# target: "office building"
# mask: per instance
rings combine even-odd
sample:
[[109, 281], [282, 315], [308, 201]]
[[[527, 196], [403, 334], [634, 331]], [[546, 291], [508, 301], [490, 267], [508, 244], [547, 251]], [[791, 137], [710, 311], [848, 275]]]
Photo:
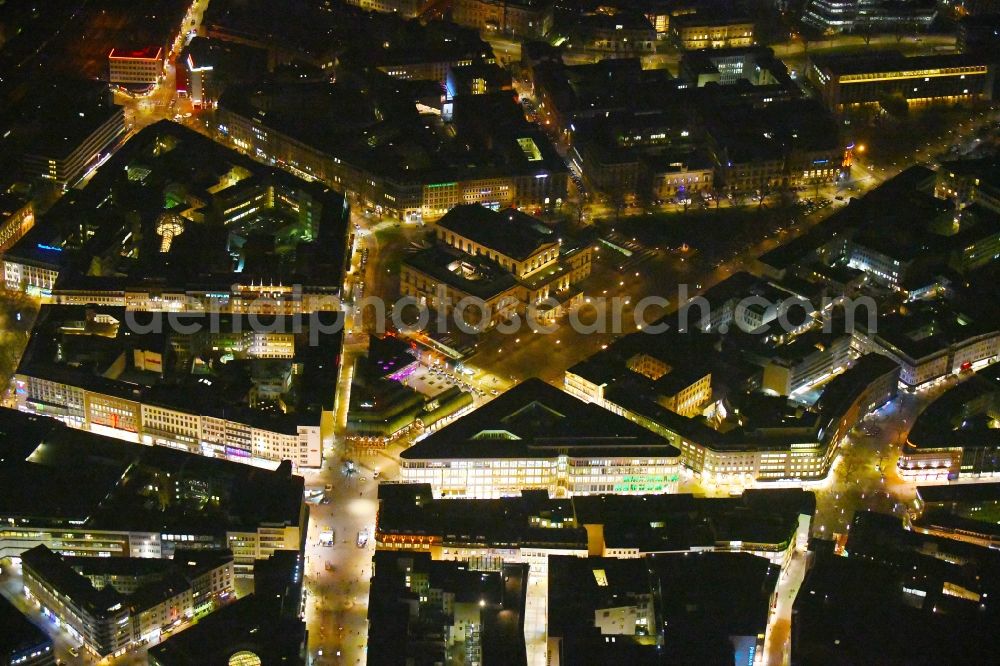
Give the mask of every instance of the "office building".
[[735, 105], [721, 109], [706, 117], [707, 132], [716, 167], [715, 187], [739, 197], [758, 197], [788, 189], [813, 188], [834, 183], [845, 173], [845, 146], [839, 141], [835, 120], [816, 101], [799, 99], [772, 102], [763, 106]]
[[1000, 506], [1000, 482], [980, 482], [967, 484], [923, 485], [917, 487], [914, 514], [910, 518], [912, 525], [924, 533], [942, 537], [964, 540], [994, 549], [1000, 547], [1000, 529], [993, 517]]
[[163, 49], [154, 45], [139, 49], [112, 49], [108, 56], [109, 76], [109, 82], [114, 85], [122, 85], [128, 87], [155, 86], [163, 74], [164, 60]]
[[988, 309], [975, 308], [970, 304], [967, 309], [956, 308], [956, 304], [931, 301], [916, 301], [902, 312], [887, 314], [878, 318], [875, 331], [871, 328], [872, 322], [860, 322], [855, 333], [855, 347], [859, 350], [887, 355], [901, 366], [900, 381], [912, 390], [948, 375], [971, 371], [992, 362], [1000, 353], [1000, 330]]
[[620, 11], [610, 14], [599, 11], [578, 15], [569, 29], [569, 43], [571, 47], [606, 53], [613, 57], [628, 57], [654, 53], [657, 38], [656, 31], [647, 17], [638, 11]]
[[60, 124], [60, 131], [55, 132], [45, 144], [33, 144], [24, 155], [25, 170], [29, 176], [47, 179], [64, 188], [69, 187], [88, 171], [107, 158], [125, 131], [125, 119], [123, 107], [111, 105], [95, 107], [89, 113], [80, 111], [68, 124]]
[[[994, 3], [992, 12], [962, 18], [959, 23], [956, 45], [957, 50], [962, 53], [988, 54], [993, 52], [1000, 44], [1000, 4]], [[989, 4], [993, 0], [987, 0], [983, 2], [976, 2], [980, 5]]]
[[370, 335], [367, 355], [357, 357], [351, 377], [350, 402], [348, 407], [346, 428], [348, 441], [365, 446], [381, 446], [405, 434], [417, 436], [434, 431], [470, 411], [473, 406], [473, 394], [457, 386], [433, 387], [421, 383], [424, 393], [412, 387], [406, 380], [421, 366], [407, 341], [388, 334], [381, 338]]
[[781, 395], [792, 394], [821, 381], [847, 366], [850, 360], [850, 350], [851, 336], [847, 334], [826, 334], [816, 331], [810, 331], [794, 338], [790, 343], [776, 347], [775, 355], [768, 360], [763, 370], [762, 389]]
[[627, 383], [636, 390], [656, 396], [655, 401], [665, 408], [687, 417], [698, 415], [709, 403], [713, 395], [711, 368], [706, 366], [702, 354], [711, 350], [711, 342], [703, 336], [691, 334], [688, 339], [682, 335], [653, 335], [640, 334], [626, 336], [567, 371], [565, 385], [568, 392], [578, 398], [600, 404], [604, 403], [610, 386], [618, 382]]
[[889, 0], [811, 0], [806, 4], [802, 19], [803, 23], [826, 34], [849, 33], [867, 34], [867, 35], [897, 31], [928, 31], [937, 15], [937, 4], [931, 0], [909, 0], [902, 2], [893, 2]]
[[124, 108], [114, 104], [106, 82], [56, 78], [35, 82], [23, 97], [9, 107], [11, 123], [6, 130], [10, 161], [20, 163], [22, 176], [26, 179], [66, 189], [73, 185], [109, 157], [126, 133]]
[[[140, 446], [70, 428], [52, 420], [4, 409], [0, 414], [0, 482], [8, 491], [0, 508], [0, 558], [18, 555], [41, 544], [60, 555], [105, 558], [172, 558], [179, 549], [227, 549], [233, 552], [235, 576], [248, 576], [255, 559], [268, 557], [277, 549], [299, 550], [305, 538], [306, 520], [302, 477], [292, 476], [289, 462], [273, 471], [184, 453], [163, 447]], [[147, 486], [163, 490], [164, 504], [147, 502]], [[42, 461], [32, 455], [41, 447], [45, 454]]]
[[[989, 171], [994, 160], [988, 159], [946, 161], [938, 171], [920, 166], [912, 167], [850, 202], [805, 235], [762, 256], [757, 262], [760, 270], [773, 278], [784, 279], [793, 276], [834, 289], [840, 294], [865, 289], [865, 285], [891, 290], [910, 301], [941, 298], [955, 300], [946, 293], [956, 291], [956, 280], [944, 280], [953, 286], [945, 290], [941, 277], [947, 275], [969, 276], [993, 263], [1000, 254], [1000, 218]], [[962, 308], [974, 313], [981, 296], [974, 293], [984, 285], [971, 283], [958, 289]], [[859, 301], [854, 310], [855, 316], [864, 311]], [[869, 307], [869, 319], [875, 314]]]
[[976, 159], [964, 159], [944, 161], [936, 172], [936, 179], [934, 193], [937, 197], [954, 201], [957, 206], [963, 208], [972, 204], [977, 204], [996, 213], [1000, 213], [1000, 161], [987, 157]]
[[349, 0], [348, 4], [351, 4], [364, 10], [371, 11], [395, 14], [405, 18], [414, 18], [418, 17], [426, 11], [433, 3], [428, 0]]
[[189, 41], [177, 59], [176, 68], [176, 87], [178, 96], [189, 99], [194, 108], [213, 108], [226, 86], [243, 84], [255, 79], [263, 72], [267, 71], [267, 52], [263, 49], [243, 44], [198, 36]]
[[722, 85], [735, 85], [743, 79], [753, 86], [788, 86], [792, 84], [787, 68], [774, 54], [771, 48], [752, 46], [739, 48], [722, 48], [687, 51], [682, 54], [680, 66], [680, 77], [695, 87], [702, 87], [710, 83], [716, 83]]
[[841, 112], [860, 107], [885, 105], [886, 100], [896, 99], [908, 106], [968, 103], [992, 99], [994, 69], [988, 59], [965, 54], [945, 54], [907, 57], [896, 51], [885, 51], [876, 54], [866, 53], [850, 55], [812, 56], [807, 71], [807, 76], [820, 92], [823, 101], [833, 112]]
[[805, 24], [829, 33], [849, 32], [854, 28], [858, 10], [858, 0], [811, 0], [806, 4], [802, 19]]
[[831, 442], [841, 442], [855, 426], [870, 413], [884, 406], [897, 396], [900, 373], [900, 366], [890, 358], [877, 354], [867, 354], [862, 356], [848, 369], [825, 385], [817, 405], [826, 418], [820, 434]]
[[478, 63], [469, 65], [449, 67], [445, 83], [446, 97], [452, 99], [460, 95], [477, 94], [490, 94], [513, 90], [510, 73], [498, 65], [494, 64]]
[[[406, 88], [344, 77], [333, 84], [305, 84], [282, 90], [279, 86], [228, 91], [220, 101], [217, 129], [221, 140], [263, 158], [282, 162], [356, 197], [376, 211], [407, 221], [436, 220], [456, 205], [478, 203], [495, 209], [513, 206], [533, 212], [554, 209], [566, 199], [568, 171], [551, 143], [537, 127], [529, 123], [509, 92], [458, 96], [451, 101], [451, 131], [440, 133], [414, 114], [414, 100]], [[434, 78], [445, 81], [449, 68], [475, 63], [471, 57], [440, 62], [440, 72], [412, 74], [414, 78]], [[362, 125], [371, 133], [405, 136], [403, 141], [369, 142], [357, 128]], [[286, 102], [308, 99], [309, 118], [302, 117], [303, 106]], [[412, 76], [394, 65], [386, 70], [390, 76]], [[447, 146], [462, 144], [460, 160]], [[445, 107], [439, 93], [434, 103]]]
[[[826, 386], [819, 402], [809, 408], [780, 396], [760, 394], [762, 371], [774, 354], [773, 349], [758, 349], [740, 336], [718, 339], [714, 335], [636, 333], [566, 371], [565, 384], [568, 392], [623, 416], [664, 437], [681, 451], [681, 463], [708, 484], [741, 487], [751, 483], [791, 478], [814, 479], [825, 478], [840, 440], [857, 420], [892, 397], [898, 368], [890, 359], [862, 359], [856, 370], [849, 370]], [[699, 410], [680, 413], [662, 389], [642, 371], [655, 365], [670, 367], [670, 360], [686, 358], [710, 376], [710, 392], [700, 387]], [[844, 352], [826, 357], [807, 375], [819, 380], [834, 359], [847, 366], [850, 356]], [[666, 362], [638, 364], [642, 354], [655, 358], [673, 351]]]
[[537, 379], [529, 379], [496, 399], [421, 440], [401, 454], [401, 480], [411, 483], [430, 483], [436, 496], [486, 498], [516, 494], [526, 489], [543, 489], [555, 497], [602, 493], [634, 494], [676, 492], [679, 470], [679, 452], [663, 438], [605, 410], [583, 402]]

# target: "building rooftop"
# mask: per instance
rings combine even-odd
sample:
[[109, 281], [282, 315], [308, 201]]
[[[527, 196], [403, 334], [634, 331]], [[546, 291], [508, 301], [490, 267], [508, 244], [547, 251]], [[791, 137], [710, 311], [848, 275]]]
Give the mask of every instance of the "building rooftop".
[[306, 631], [304, 623], [299, 618], [289, 618], [281, 613], [279, 605], [254, 593], [228, 605], [199, 620], [197, 624], [173, 635], [163, 642], [149, 649], [150, 663], [159, 666], [231, 666], [233, 657], [239, 654], [250, 660], [252, 655], [268, 666], [302, 666], [306, 664]]
[[526, 259], [547, 245], [557, 245], [559, 241], [552, 229], [544, 225], [540, 220], [514, 209], [494, 211], [477, 204], [456, 206], [435, 223], [439, 227], [452, 231], [499, 253], [516, 260]]
[[986, 482], [982, 483], [953, 484], [918, 486], [916, 490], [918, 498], [926, 503], [954, 503], [977, 502], [1000, 502], [1000, 482]]
[[[140, 285], [147, 280], [161, 280], [173, 288], [206, 282], [247, 283], [273, 279], [274, 283], [341, 286], [349, 212], [343, 196], [316, 183], [308, 183], [282, 171], [262, 165], [180, 125], [162, 120], [138, 132], [98, 170], [83, 190], [75, 190], [56, 203], [8, 253], [9, 258], [62, 270], [64, 275], [89, 274], [120, 278], [121, 285]], [[246, 209], [247, 202], [273, 191], [281, 192], [274, 205]]]
[[[167, 324], [154, 313], [127, 313], [123, 307], [105, 306], [46, 305], [41, 308], [17, 371], [20, 375], [51, 380], [127, 399], [223, 418], [294, 435], [300, 425], [319, 424], [320, 412], [332, 410], [341, 333], [317, 334], [318, 318], [299, 319], [266, 315], [223, 315], [203, 313], [173, 313]], [[257, 330], [288, 333], [292, 339], [285, 358], [272, 358], [254, 348], [244, 332]], [[276, 378], [289, 384], [281, 393], [285, 408], [277, 409], [273, 400], [251, 399], [254, 387]], [[135, 359], [152, 354], [157, 358], [156, 369], [151, 371]], [[144, 333], [157, 327], [170, 329], [157, 335]], [[184, 350], [173, 346], [182, 342]]]
[[15, 153], [55, 160], [64, 159], [80, 148], [82, 143], [115, 115], [122, 115], [122, 108], [114, 105], [107, 84], [99, 81], [54, 77], [32, 82], [32, 87], [18, 102], [7, 107], [0, 115], [0, 122], [10, 134], [0, 145], [5, 145]]
[[593, 404], [584, 402], [538, 379], [528, 379], [485, 405], [415, 444], [401, 454], [402, 459], [415, 460], [441, 458], [505, 458], [550, 457], [558, 455], [597, 457], [605, 455], [622, 456], [654, 455], [666, 458], [679, 456], [679, 451], [662, 438], [622, 417], [613, 414]]
[[[427, 553], [376, 551], [373, 563], [373, 574], [368, 614], [368, 661], [388, 666], [445, 662], [448, 645], [444, 640], [445, 628], [460, 622], [478, 622], [482, 628], [478, 641], [483, 663], [523, 666], [527, 661], [524, 633], [524, 621], [528, 568], [527, 564], [504, 564], [500, 571], [480, 571], [469, 569], [465, 563], [432, 560]], [[427, 593], [430, 589], [452, 597], [449, 604], [441, 604], [439, 596]], [[456, 636], [459, 642], [474, 641], [474, 636]], [[421, 622], [411, 621], [418, 616]]]
[[[761, 255], [760, 262], [777, 270], [784, 270], [810, 260], [816, 251], [829, 243], [836, 237], [848, 237], [864, 226], [883, 229], [886, 218], [896, 220], [896, 226], [901, 227], [911, 236], [914, 232], [912, 222], [913, 218], [928, 212], [933, 215], [941, 215], [944, 211], [939, 204], [928, 198], [933, 188], [935, 172], [923, 166], [916, 166], [906, 169], [863, 196], [851, 198], [850, 204], [839, 209], [804, 234]], [[880, 240], [878, 233], [872, 232], [872, 242], [885, 247], [884, 237]], [[896, 249], [890, 245], [886, 250], [896, 254]]]
[[1000, 506], [1000, 483], [955, 484], [936, 486], [918, 486], [917, 492], [919, 515], [911, 519], [913, 526], [942, 535], [959, 535], [970, 540], [979, 539], [978, 543], [993, 545], [1000, 537], [1000, 523], [997, 519]]
[[374, 12], [344, 3], [326, 5], [307, 2], [293, 2], [279, 8], [266, 0], [219, 0], [205, 11], [203, 22], [208, 36], [264, 46], [276, 46], [296, 60], [326, 67], [332, 58], [340, 63], [349, 62], [377, 67], [408, 62], [446, 61], [489, 51], [489, 47], [481, 40], [477, 31], [441, 21], [424, 24], [415, 20], [407, 20], [394, 13]]
[[[946, 350], [949, 346], [998, 329], [998, 323], [993, 312], [973, 304], [969, 306], [942, 302], [914, 302], [898, 312], [879, 317], [877, 331], [872, 333], [882, 343], [895, 352], [916, 361]], [[866, 328], [865, 322], [861, 322], [860, 328]]]
[[0, 663], [7, 664], [17, 664], [19, 658], [38, 650], [52, 652], [52, 641], [44, 631], [33, 623], [10, 602], [4, 596], [0, 596]]
[[653, 614], [639, 623], [609, 633], [615, 638], [614, 645], [604, 637], [606, 645], [598, 647], [603, 663], [620, 663], [617, 644], [621, 640], [626, 655], [632, 654], [634, 644], [645, 645], [653, 651], [659, 643], [664, 651], [659, 661], [642, 663], [742, 663], [751, 655], [758, 636], [765, 633], [771, 595], [777, 583], [778, 571], [766, 559], [743, 553], [655, 554], [641, 559], [583, 558], [552, 555], [548, 561], [548, 636], [559, 637], [562, 663], [599, 663], [594, 661], [572, 661], [571, 657], [582, 658], [581, 647], [593, 645], [593, 638], [605, 632], [594, 626], [604, 613], [625, 606], [652, 607]]
[[723, 11], [704, 11], [700, 10], [692, 13], [679, 14], [671, 17], [671, 25], [681, 29], [686, 28], [700, 26], [723, 26], [747, 24], [752, 24], [753, 20], [747, 16], [743, 15], [730, 15]]
[[812, 63], [836, 76], [857, 74], [908, 71], [914, 72], [913, 76], [920, 76], [919, 72], [931, 69], [972, 66], [984, 66], [988, 63], [981, 56], [966, 54], [944, 54], [905, 56], [897, 50], [881, 50], [873, 52], [867, 51], [855, 54], [825, 55], [811, 56]]
[[428, 275], [439, 282], [450, 285], [465, 292], [486, 300], [499, 295], [513, 288], [517, 283], [516, 277], [497, 263], [485, 257], [471, 255], [443, 245], [436, 245], [409, 256], [404, 260], [407, 265]]
[[[643, 553], [680, 551], [728, 546], [734, 542], [754, 543], [776, 552], [785, 548], [797, 529], [800, 515], [813, 515], [816, 506], [813, 494], [799, 489], [747, 491], [738, 497], [701, 498], [685, 494], [617, 495], [609, 494], [580, 496], [566, 499], [550, 498], [546, 491], [522, 491], [521, 496], [496, 499], [433, 499], [430, 484], [381, 485], [379, 491], [380, 508], [376, 532], [380, 542], [392, 543], [409, 537], [440, 538], [442, 545], [481, 544], [515, 544], [520, 547], [541, 547], [583, 550], [593, 547], [636, 549]], [[593, 541], [598, 533], [583, 529], [600, 525], [599, 540]]]
[[903, 566], [883, 559], [879, 549], [862, 556], [841, 557], [819, 549], [796, 596], [794, 604], [795, 630], [792, 634], [792, 651], [802, 663], [819, 664], [868, 663], [876, 653], [888, 663], [934, 664], [943, 663], [976, 663], [992, 659], [992, 629], [996, 624], [996, 604], [991, 597], [983, 610], [978, 610], [975, 603], [945, 593], [940, 571], [961, 569], [929, 555], [909, 561]]
[[39, 545], [23, 552], [21, 558], [23, 567], [47, 586], [58, 591], [59, 595], [70, 600], [72, 604], [95, 618], [102, 618], [120, 609], [127, 601], [127, 596], [120, 593], [111, 585], [99, 589], [93, 586], [88, 579], [74, 570], [63, 557], [43, 545]]
[[[486, 95], [461, 95], [453, 101], [455, 123], [444, 126], [437, 115], [420, 115], [414, 103], [424, 96], [424, 83], [393, 78], [377, 70], [343, 71], [335, 83], [267, 84], [229, 87], [219, 101], [219, 108], [239, 115], [302, 142], [330, 156], [372, 171], [399, 183], [430, 186], [448, 184], [476, 176], [558, 173], [567, 168], [545, 134], [526, 121], [510, 90]], [[538, 150], [526, 153], [521, 143], [530, 138]]]
[[131, 49], [113, 48], [109, 54], [109, 58], [114, 59], [152, 59], [159, 58], [162, 54], [162, 47], [151, 45], [146, 47]]
[[1000, 441], [1000, 431], [991, 427], [976, 417], [990, 414], [1000, 402], [1000, 384], [978, 373], [943, 393], [918, 415], [907, 437], [907, 446], [919, 448], [938, 448], [980, 443], [995, 443]]
[[[30, 525], [47, 526], [64, 525], [68, 520], [97, 529], [223, 534], [227, 531], [255, 531], [260, 524], [299, 525], [302, 513], [304, 481], [293, 475], [287, 462], [274, 471], [213, 458], [201, 457], [163, 447], [141, 446], [71, 428], [55, 420], [4, 409], [0, 411], [0, 481], [9, 491], [1, 495], [0, 516]], [[160, 484], [167, 473], [170, 502], [163, 506], [145, 501], [150, 492], [147, 486]], [[206, 487], [220, 500], [209, 510]]]
[[823, 391], [817, 404], [821, 412], [825, 414], [831, 420], [838, 418], [843, 414], [847, 406], [856, 399], [857, 395], [875, 381], [880, 378], [895, 372], [898, 378], [899, 365], [893, 360], [887, 356], [875, 353], [868, 353], [860, 357], [851, 367], [835, 377], [823, 387]]

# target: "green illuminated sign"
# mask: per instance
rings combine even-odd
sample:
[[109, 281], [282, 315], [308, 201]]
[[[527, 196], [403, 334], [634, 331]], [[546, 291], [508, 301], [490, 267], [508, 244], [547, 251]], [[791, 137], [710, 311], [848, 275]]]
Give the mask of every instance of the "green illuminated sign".
[[675, 483], [679, 481], [679, 475], [675, 475], [665, 476], [628, 476], [624, 477], [623, 482], [614, 486], [614, 492], [662, 492], [668, 483]]

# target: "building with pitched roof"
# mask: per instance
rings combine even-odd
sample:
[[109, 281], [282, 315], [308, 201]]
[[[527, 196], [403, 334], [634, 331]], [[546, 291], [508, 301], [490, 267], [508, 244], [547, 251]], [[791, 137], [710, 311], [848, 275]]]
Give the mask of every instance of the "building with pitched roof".
[[401, 480], [414, 483], [430, 483], [437, 496], [476, 497], [499, 497], [530, 489], [544, 489], [555, 497], [600, 493], [633, 494], [675, 492], [679, 478], [679, 451], [660, 436], [594, 404], [588, 404], [538, 379], [530, 379], [412, 446], [400, 455]]
[[476, 203], [453, 208], [435, 225], [435, 245], [404, 260], [401, 275], [401, 293], [441, 313], [450, 314], [453, 308], [464, 299], [471, 299], [475, 307], [466, 307], [463, 313], [468, 325], [483, 330], [534, 307], [539, 321], [551, 321], [583, 301], [583, 293], [574, 285], [590, 275], [592, 250], [589, 243], [564, 238], [537, 219], [514, 209], [491, 210]]

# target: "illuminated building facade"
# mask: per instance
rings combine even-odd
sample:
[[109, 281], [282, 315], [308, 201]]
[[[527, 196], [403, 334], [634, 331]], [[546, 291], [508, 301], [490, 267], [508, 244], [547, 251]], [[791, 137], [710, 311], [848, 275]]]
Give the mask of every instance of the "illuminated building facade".
[[669, 26], [682, 48], [686, 50], [733, 48], [750, 46], [755, 43], [753, 21], [744, 17], [722, 16], [711, 16], [696, 13], [674, 16]]
[[850, 31], [854, 26], [857, 15], [857, 0], [811, 0], [806, 6], [803, 16], [803, 22], [824, 31], [835, 32], [841, 32]]
[[[53, 419], [0, 409], [0, 423], [8, 434], [0, 438], [0, 479], [13, 498], [0, 512], [0, 558], [20, 556], [26, 550], [42, 546], [62, 555], [100, 559], [137, 558], [168, 559], [185, 550], [225, 549], [232, 552], [236, 575], [247, 576], [256, 559], [269, 557], [275, 550], [298, 550], [305, 535], [306, 521], [302, 477], [292, 476], [289, 462], [272, 470], [193, 455], [165, 447], [139, 447], [116, 439], [70, 428]], [[167, 507], [144, 505], [141, 488], [129, 483], [125, 473], [130, 469], [136, 474], [155, 476], [169, 501]], [[44, 462], [33, 459], [31, 453], [44, 443], [47, 452]], [[203, 508], [211, 501], [216, 510], [207, 515]], [[93, 473], [100, 468], [111, 473]]]
[[[337, 157], [285, 133], [227, 109], [224, 102], [218, 113], [218, 132], [235, 146], [258, 157], [290, 165], [307, 177], [315, 178], [354, 195], [380, 211], [406, 221], [434, 221], [457, 205], [478, 203], [495, 208], [514, 206], [536, 211], [565, 201], [569, 172], [550, 152], [550, 144], [538, 131], [527, 131], [503, 147], [516, 159], [508, 168], [488, 167], [455, 171], [455, 180], [443, 180], [436, 176], [403, 175], [364, 166], [364, 161]], [[545, 146], [545, 152], [524, 151], [522, 140]], [[443, 63], [442, 77], [453, 63]]]
[[[569, 369], [565, 376], [565, 388], [570, 394], [614, 412], [662, 436], [681, 452], [681, 464], [707, 483], [722, 486], [745, 487], [756, 483], [789, 479], [809, 480], [825, 478], [842, 437], [866, 414], [893, 397], [899, 372], [898, 366], [888, 358], [870, 355], [826, 385], [822, 398], [813, 410], [804, 410], [789, 403], [784, 397], [754, 393], [730, 393], [723, 407], [707, 403], [712, 394], [704, 379], [691, 381], [711, 369], [713, 383], [717, 372], [725, 378], [722, 382], [732, 384], [735, 378], [730, 368], [699, 365], [710, 354], [719, 354], [710, 335], [701, 342], [695, 333], [671, 336], [635, 333]], [[678, 359], [679, 376], [692, 378], [679, 383], [698, 396], [689, 406], [671, 401], [671, 392], [663, 384], [670, 375], [652, 381], [646, 371], [655, 365], [640, 363], [633, 350], [645, 347], [650, 355], [663, 354], [668, 362]], [[802, 374], [813, 378], [837, 361], [847, 365], [846, 338], [819, 355], [820, 362], [811, 362]], [[734, 419], [738, 427], [727, 429], [712, 427], [721, 420]], [[689, 358], [702, 372], [684, 372], [683, 358]], [[692, 418], [704, 413], [713, 415], [711, 419]], [[657, 337], [663, 351], [657, 353]]]
[[[374, 532], [378, 550], [429, 553], [434, 560], [455, 560], [469, 563], [480, 569], [491, 570], [503, 563], [528, 563], [534, 571], [545, 572], [550, 555], [629, 559], [674, 552], [743, 552], [759, 556], [784, 569], [795, 550], [806, 546], [815, 508], [813, 493], [798, 489], [750, 490], [737, 497], [706, 499], [687, 494], [595, 494], [558, 499], [543, 491], [525, 491], [520, 494], [497, 499], [434, 498], [430, 484], [380, 485], [378, 521]], [[766, 535], [752, 527], [764, 521], [777, 527]], [[732, 520], [738, 515], [755, 520]]]
[[24, 156], [25, 169], [31, 175], [57, 184], [65, 188], [73, 184], [90, 169], [110, 156], [111, 150], [125, 133], [125, 115], [123, 107], [112, 105], [99, 105], [78, 113], [77, 117], [64, 130], [64, 141], [53, 140], [29, 149]]
[[594, 405], [589, 405], [536, 379], [530, 379], [417, 443], [401, 455], [401, 479], [409, 483], [429, 483], [436, 496], [482, 498], [510, 496], [527, 489], [545, 490], [553, 497], [606, 493], [634, 494], [676, 492], [679, 476], [679, 452], [660, 437], [611, 414]]
[[86, 279], [78, 280], [69, 279], [52, 289], [50, 302], [54, 304], [117, 306], [133, 312], [216, 312], [221, 314], [290, 315], [337, 311], [340, 307], [339, 288], [331, 287], [327, 288], [319, 287], [304, 289], [277, 284], [242, 284], [238, 282], [211, 287], [197, 288], [169, 287], [151, 288], [144, 285], [98, 284], [88, 285]]
[[788, 395], [840, 370], [847, 365], [850, 359], [851, 335], [827, 336], [816, 332], [800, 335], [789, 344], [778, 347], [775, 354], [764, 367], [762, 382], [762, 389], [781, 395]]
[[574, 24], [569, 28], [571, 47], [614, 54], [618, 57], [647, 54], [654, 51], [657, 38], [656, 30], [644, 14], [636, 12], [617, 12], [611, 15], [600, 12], [595, 12], [577, 17]]
[[979, 480], [1000, 478], [1000, 444], [996, 437], [996, 429], [989, 427], [1000, 415], [1000, 364], [994, 364], [981, 370], [977, 374], [947, 391], [918, 416], [910, 431], [898, 461], [898, 472], [904, 479], [920, 482], [932, 481]]
[[[28, 350], [14, 378], [18, 410], [58, 419], [70, 426], [147, 445], [168, 447], [212, 457], [272, 467], [287, 459], [297, 468], [316, 468], [322, 464], [324, 436], [332, 426], [333, 392], [329, 382], [334, 381], [339, 342], [333, 339], [316, 347], [331, 355], [304, 356], [303, 339], [283, 330], [254, 332], [238, 317], [223, 333], [207, 333], [206, 315], [192, 315], [189, 324], [201, 328], [192, 336], [164, 338], [132, 336], [123, 309], [52, 305], [43, 307]], [[280, 368], [270, 372], [262, 368], [246, 378], [253, 390], [240, 390], [216, 377], [175, 374], [173, 364], [180, 344], [248, 360], [281, 360]], [[92, 359], [104, 368], [102, 375], [63, 363], [76, 353], [48, 355], [67, 330], [75, 331], [77, 351], [88, 349], [98, 355]], [[302, 400], [285, 413], [268, 405], [284, 405], [294, 384]], [[165, 380], [182, 383], [171, 389], [160, 384]], [[323, 369], [327, 363], [334, 371], [325, 375]], [[227, 396], [235, 390], [235, 399]]]
[[[50, 295], [55, 282], [59, 275], [59, 263], [48, 263], [43, 260], [34, 260], [26, 258], [14, 258], [5, 254], [3, 263], [4, 267], [4, 280], [8, 289], [16, 290], [23, 289], [28, 293], [35, 296], [45, 296]], [[47, 251], [58, 252], [60, 248], [43, 248]]]
[[149, 86], [156, 85], [163, 73], [164, 60], [162, 48], [152, 46], [142, 49], [135, 50], [113, 49], [108, 55], [109, 73], [109, 81], [113, 84], [119, 84], [129, 86], [142, 85]]
[[898, 29], [917, 30], [928, 30], [937, 15], [937, 5], [933, 2], [916, 0], [908, 2], [890, 2], [883, 0], [811, 0], [806, 5], [802, 20], [807, 25], [820, 30], [827, 34], [847, 32], [864, 33], [885, 33]]
[[981, 158], [983, 159], [944, 161], [936, 172], [935, 197], [954, 200], [960, 208], [977, 204], [996, 213], [1000, 213], [1000, 180], [997, 176], [1000, 171], [1000, 162], [992, 158]]
[[[302, 313], [337, 310], [347, 252], [349, 205], [340, 193], [254, 162], [178, 124], [163, 121], [142, 130], [97, 169], [85, 187], [46, 211], [46, 224], [34, 225], [4, 255], [4, 280], [9, 289], [24, 289], [58, 303], [124, 306], [133, 311], [213, 311], [240, 314]], [[124, 208], [98, 224], [100, 206], [120, 184], [141, 189], [162, 177], [175, 185], [146, 195], [163, 200], [164, 213], [142, 216], [141, 229], [133, 227]], [[229, 235], [204, 236], [192, 246], [214, 251], [214, 256], [230, 258], [207, 267], [185, 244], [212, 224], [226, 227]], [[180, 154], [210, 166], [216, 180], [194, 187]], [[140, 275], [133, 274], [134, 264], [125, 259], [141, 256], [146, 264]], [[87, 230], [94, 224], [109, 230], [95, 241]], [[266, 243], [247, 241], [262, 232], [272, 240]], [[78, 262], [89, 264], [89, 270], [77, 270]], [[274, 259], [280, 248], [284, 261]], [[53, 290], [61, 273], [60, 288]]]
[[30, 230], [35, 221], [34, 206], [30, 198], [24, 197], [9, 192], [0, 196], [0, 252], [8, 249]]
[[88, 650], [100, 657], [123, 654], [143, 644], [158, 641], [161, 633], [193, 618], [197, 610], [209, 609], [215, 601], [234, 593], [232, 553], [213, 554], [207, 551], [178, 552], [183, 561], [116, 558], [64, 557], [40, 545], [21, 554], [25, 593], [78, 638]]
[[900, 382], [914, 390], [946, 376], [970, 371], [990, 363], [1000, 355], [1000, 332], [995, 321], [985, 318], [980, 319], [967, 312], [956, 312], [948, 308], [917, 302], [912, 304], [906, 314], [892, 314], [878, 318], [877, 330], [868, 331], [868, 325], [862, 322], [854, 334], [854, 347], [861, 350], [887, 355], [901, 366]]
[[714, 169], [709, 164], [696, 158], [692, 160], [671, 160], [658, 163], [652, 170], [652, 184], [654, 197], [658, 200], [669, 201], [711, 191], [713, 186], [714, 176]]
[[854, 107], [873, 106], [885, 103], [889, 99], [896, 98], [910, 105], [946, 103], [965, 103], [992, 99], [994, 68], [983, 58], [962, 54], [953, 54], [905, 57], [898, 52], [890, 51], [876, 55], [818, 56], [812, 57], [808, 69], [809, 80], [819, 89], [823, 101], [832, 111], [841, 112]]

